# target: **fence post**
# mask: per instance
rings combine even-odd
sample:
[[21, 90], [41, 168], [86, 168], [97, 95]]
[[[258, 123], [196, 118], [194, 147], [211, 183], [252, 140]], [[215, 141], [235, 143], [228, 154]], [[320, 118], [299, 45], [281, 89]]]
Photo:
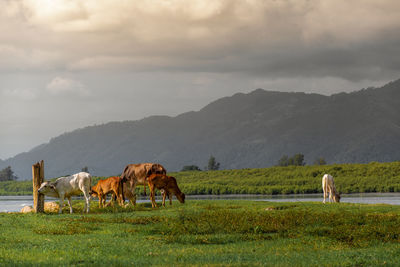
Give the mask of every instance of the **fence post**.
[[33, 206], [35, 213], [40, 213], [44, 212], [44, 195], [39, 193], [38, 190], [40, 186], [44, 181], [44, 162], [42, 159], [42, 161], [32, 165], [33, 188]]

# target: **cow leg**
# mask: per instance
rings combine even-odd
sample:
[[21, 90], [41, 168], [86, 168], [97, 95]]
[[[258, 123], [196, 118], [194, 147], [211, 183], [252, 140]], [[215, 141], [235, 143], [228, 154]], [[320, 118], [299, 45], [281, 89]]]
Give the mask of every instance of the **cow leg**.
[[136, 183], [133, 181], [131, 181], [131, 191], [133, 196], [131, 200], [131, 203], [134, 204], [132, 205], [136, 207], [136, 190], [135, 192], [136, 187]]
[[59, 214], [63, 213], [62, 212], [62, 209], [64, 205], [64, 194], [60, 194], [59, 197]]
[[102, 200], [101, 194], [98, 194], [99, 204], [99, 208], [101, 208]]
[[123, 186], [120, 185], [122, 185], [121, 183], [118, 187], [118, 188], [117, 192], [116, 197], [120, 206], [123, 207], [124, 207], [124, 204], [125, 200], [124, 202], [123, 190]]
[[[122, 206], [123, 206], [122, 200], [122, 196], [120, 195], [118, 191], [114, 191], [113, 189], [112, 196], [112, 200], [115, 201], [115, 199], [116, 199], [119, 205]], [[114, 207], [114, 204], [113, 205]]]
[[71, 196], [70, 196], [68, 197], [67, 198], [68, 204], [70, 208], [70, 212], [72, 215], [73, 212], [71, 200]]
[[151, 192], [150, 194], [151, 196], [152, 208], [157, 208], [157, 205], [155, 200], [155, 196], [154, 192]]
[[103, 206], [108, 206], [112, 204], [113, 202], [113, 200], [112, 195], [110, 200], [107, 204], [106, 202], [107, 196], [105, 193], [104, 202]]
[[100, 189], [98, 194], [99, 200], [99, 208], [105, 207], [104, 206], [104, 199], [103, 201], [104, 195], [102, 189]]
[[172, 194], [170, 193], [168, 193], [168, 196], [169, 200], [171, 206], [172, 204]]
[[[112, 205], [110, 206], [114, 207], [115, 197], [116, 199], [115, 195], [116, 196], [114, 191], [112, 191], [112, 195], [110, 200], [108, 204], [107, 202], [107, 205], [106, 206]], [[118, 202], [118, 199], [117, 200]]]
[[150, 184], [149, 183], [150, 195], [150, 199], [152, 204], [152, 208], [156, 208], [157, 206], [156, 202], [155, 201], [155, 190], [154, 185]]
[[108, 206], [113, 203], [111, 199], [109, 202], [108, 204], [107, 202], [107, 194], [104, 194], [103, 203], [103, 207]]
[[144, 184], [144, 196], [146, 196], [146, 184]]
[[124, 200], [122, 194], [118, 194], [117, 197], [118, 202], [121, 207], [125, 206], [124, 205]]
[[104, 208], [104, 196], [101, 192], [99, 195], [99, 208]]
[[110, 203], [114, 208], [114, 203], [116, 200], [119, 204], [120, 206], [121, 204], [120, 199], [118, 195], [114, 193], [116, 192], [114, 191], [112, 191], [112, 195], [110, 201], [111, 202], [112, 200], [112, 203]]
[[[86, 213], [89, 213], [90, 207], [90, 196], [89, 192], [84, 191], [83, 193], [85, 198], [85, 202], [84, 211], [86, 211]], [[72, 210], [72, 207], [71, 208]]]
[[162, 206], [165, 207], [165, 201], [167, 194], [167, 193], [165, 190], [164, 193], [162, 195]]

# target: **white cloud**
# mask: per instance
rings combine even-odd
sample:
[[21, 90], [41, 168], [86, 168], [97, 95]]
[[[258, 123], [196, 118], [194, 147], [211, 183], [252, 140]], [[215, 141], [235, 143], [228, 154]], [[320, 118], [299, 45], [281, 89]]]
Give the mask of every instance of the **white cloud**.
[[17, 88], [13, 89], [3, 89], [2, 91], [4, 96], [6, 97], [15, 98], [23, 100], [33, 100], [37, 97], [38, 93], [39, 92], [35, 89], [31, 89], [25, 88], [26, 89], [20, 88]]
[[85, 85], [78, 81], [71, 79], [60, 77], [56, 77], [50, 81], [47, 85], [46, 87], [47, 91], [54, 95], [61, 95], [70, 94], [82, 96], [89, 96], [91, 92], [87, 89]]

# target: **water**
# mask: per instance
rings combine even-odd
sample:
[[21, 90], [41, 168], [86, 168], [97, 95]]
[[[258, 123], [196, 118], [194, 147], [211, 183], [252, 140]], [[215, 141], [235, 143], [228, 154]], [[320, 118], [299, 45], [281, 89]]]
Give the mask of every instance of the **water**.
[[[322, 202], [323, 198], [323, 194], [301, 194], [299, 195], [205, 195], [187, 196], [187, 199], [233, 199], [250, 200], [261, 201], [284, 202]], [[383, 204], [400, 205], [400, 193], [358, 193], [354, 194], [341, 194], [341, 202], [346, 203], [375, 204]]]
[[[318, 202], [322, 202], [323, 198], [322, 194], [305, 194], [303, 195], [201, 195], [187, 196], [187, 199], [199, 199], [197, 200], [205, 199], [215, 200], [222, 199], [232, 199], [249, 200], [262, 201], [285, 202], [302, 202], [307, 201]], [[400, 193], [364, 193], [360, 194], [343, 194], [340, 202], [349, 203], [374, 204], [383, 204], [400, 205]], [[0, 196], [0, 212], [19, 212], [24, 206], [28, 205], [33, 206], [33, 200], [32, 196]], [[137, 203], [150, 202], [149, 197], [139, 197]], [[46, 201], [54, 201], [58, 199], [46, 198]], [[97, 202], [97, 198], [93, 201]]]
[[[0, 212], [18, 212], [25, 206], [33, 206], [33, 196], [0, 196]], [[150, 202], [150, 200], [148, 199], [142, 198], [138, 198], [136, 203]], [[58, 201], [58, 199], [49, 197], [45, 197], [45, 202]], [[74, 207], [74, 200], [78, 199], [82, 199], [83, 201], [83, 197], [72, 197], [72, 204]], [[94, 200], [97, 204], [98, 203], [98, 199], [92, 199], [93, 202]], [[68, 205], [66, 201], [65, 200], [65, 205]]]

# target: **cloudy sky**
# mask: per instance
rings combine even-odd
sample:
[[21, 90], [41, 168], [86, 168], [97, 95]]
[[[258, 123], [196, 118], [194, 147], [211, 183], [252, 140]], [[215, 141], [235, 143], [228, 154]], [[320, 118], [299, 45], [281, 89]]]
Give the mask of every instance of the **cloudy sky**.
[[133, 120], [156, 114], [173, 116], [186, 111], [197, 110], [213, 100], [239, 92], [249, 92], [257, 88], [270, 90], [315, 92], [328, 95], [343, 91], [348, 92], [371, 86], [380, 86], [391, 80], [400, 78], [400, 1], [396, 0], [168, 0], [144, 0], [140, 1], [116, 0], [0, 0], [0, 158], [4, 159], [48, 141], [52, 137], [77, 128], [117, 120]]

